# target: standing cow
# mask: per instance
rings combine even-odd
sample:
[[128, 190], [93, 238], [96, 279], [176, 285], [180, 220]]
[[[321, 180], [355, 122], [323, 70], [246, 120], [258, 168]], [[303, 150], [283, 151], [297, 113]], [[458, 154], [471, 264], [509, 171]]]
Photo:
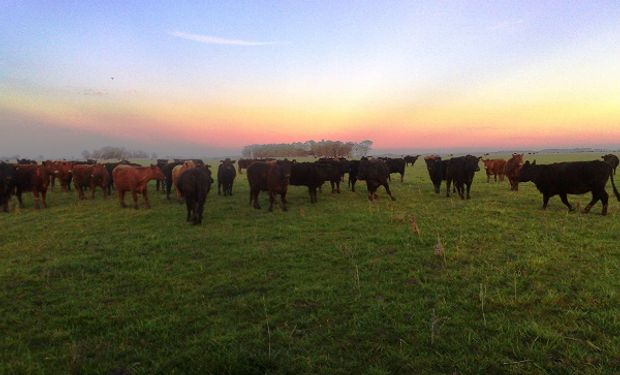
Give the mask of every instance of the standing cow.
[[178, 188], [181, 192], [185, 199], [187, 214], [186, 220], [195, 225], [202, 223], [203, 214], [205, 201], [210, 190], [213, 180], [211, 177], [211, 172], [207, 167], [203, 166], [185, 170], [179, 178], [177, 184]]
[[317, 163], [307, 162], [298, 163], [293, 161], [291, 168], [290, 185], [297, 186], [307, 186], [311, 203], [317, 203], [317, 189], [326, 181], [330, 181], [333, 176], [333, 173], [326, 173], [325, 166]]
[[435, 193], [439, 194], [442, 181], [446, 180], [448, 160], [443, 160], [440, 156], [436, 155], [432, 155], [424, 158], [430, 178], [433, 184]]
[[287, 211], [287, 203], [286, 196], [291, 174], [291, 162], [287, 160], [277, 160], [279, 161], [255, 162], [247, 168], [247, 175], [250, 187], [250, 204], [257, 209], [261, 208], [258, 202], [258, 198], [260, 191], [268, 191], [270, 203], [269, 211], [273, 211], [273, 205], [275, 201], [275, 197], [278, 193], [281, 198], [281, 206], [283, 211]]
[[175, 161], [170, 163], [166, 164], [166, 166], [162, 169], [161, 170], [164, 176], [164, 182], [163, 180], [165, 190], [166, 198], [166, 199], [170, 199], [170, 196], [173, 185], [172, 172], [175, 167], [182, 164], [183, 162], [175, 159]]
[[15, 168], [15, 193], [19, 203], [20, 209], [24, 207], [22, 199], [22, 192], [32, 192], [34, 197], [35, 204], [35, 208], [39, 210], [40, 206], [47, 209], [46, 198], [47, 189], [50, 181], [49, 178], [49, 172], [46, 167], [33, 164], [18, 164]]
[[14, 190], [15, 186], [16, 175], [15, 166], [0, 161], [0, 205], [3, 209], [4, 213], [9, 211], [9, 204], [10, 198]]
[[521, 169], [518, 178], [520, 182], [532, 181], [543, 195], [543, 209], [546, 209], [550, 198], [555, 195], [559, 195], [562, 201], [571, 212], [575, 208], [568, 202], [567, 194], [584, 194], [592, 191], [592, 199], [584, 209], [585, 213], [589, 212], [593, 205], [600, 200], [602, 204], [602, 215], [606, 215], [608, 211], [608, 194], [605, 189], [608, 179], [610, 179], [615, 196], [620, 202], [620, 195], [615, 185], [611, 166], [602, 161], [586, 161], [557, 163], [546, 165], [537, 165], [535, 160], [532, 164], [528, 160]]
[[480, 157], [469, 155], [451, 158], [448, 162], [446, 170], [446, 196], [450, 197], [450, 186], [453, 181], [454, 185], [461, 199], [470, 199], [470, 191], [475, 172], [480, 170], [479, 165]]
[[393, 173], [399, 173], [400, 175], [400, 181], [403, 182], [405, 171], [406, 163], [404, 159], [402, 158], [389, 158], [385, 157], [387, 158], [381, 158], [386, 164], [389, 170], [388, 178], [391, 182], [391, 177], [389, 176]]
[[413, 167], [415, 163], [419, 157], [420, 155], [413, 156], [409, 155], [408, 155], [403, 158], [407, 166], [408, 165], [410, 164]]
[[378, 197], [376, 192], [379, 186], [383, 186], [393, 202], [395, 199], [392, 195], [388, 184], [389, 168], [383, 160], [362, 158], [360, 162], [358, 174], [358, 179], [366, 181], [368, 192], [368, 198], [371, 202]]
[[220, 166], [219, 164], [217, 173], [218, 193], [220, 196], [222, 188], [223, 190], [224, 196], [231, 196], [234, 180], [236, 176], [236, 172], [234, 166], [235, 160], [231, 160], [229, 157], [225, 159], [220, 161]]
[[483, 162], [487, 177], [487, 183], [490, 183], [491, 176], [493, 176], [496, 183], [499, 175], [499, 181], [502, 182], [504, 181], [504, 176], [505, 170], [506, 160], [502, 159], [483, 159], [482, 162]]
[[511, 191], [518, 191], [519, 175], [521, 168], [523, 164], [523, 154], [513, 153], [512, 157], [506, 163], [505, 170], [505, 174], [508, 179], [511, 186]]
[[360, 161], [358, 160], [351, 160], [353, 161], [349, 161], [348, 176], [348, 184], [351, 188], [351, 192], [355, 192], [355, 185], [357, 181], [358, 178]]
[[613, 172], [615, 175], [617, 167], [620, 163], [620, 162], [619, 158], [615, 155], [611, 154], [608, 154], [601, 157], [601, 158], [613, 168]]
[[143, 196], [146, 208], [150, 208], [147, 191], [148, 182], [153, 179], [163, 180], [164, 176], [158, 166], [152, 165], [149, 167], [136, 167], [125, 165], [119, 165], [114, 169], [112, 174], [115, 187], [117, 191], [121, 207], [123, 208], [127, 207], [124, 201], [124, 196], [126, 192], [131, 191], [134, 204], [134, 208], [138, 210], [138, 193], [142, 194]]
[[180, 202], [182, 202], [183, 195], [182, 194], [178, 187], [178, 180], [182, 173], [188, 170], [196, 167], [195, 161], [191, 160], [186, 160], [182, 164], [175, 166], [172, 170], [172, 182], [175, 188], [177, 200]]

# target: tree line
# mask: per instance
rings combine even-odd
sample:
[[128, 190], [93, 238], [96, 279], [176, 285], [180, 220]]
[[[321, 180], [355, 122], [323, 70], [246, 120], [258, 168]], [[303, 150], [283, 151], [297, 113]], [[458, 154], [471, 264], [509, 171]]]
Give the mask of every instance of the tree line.
[[[123, 147], [106, 146], [92, 151], [85, 150], [81, 152], [84, 159], [146, 159], [150, 156], [146, 152], [139, 150], [128, 150]], [[157, 155], [156, 154], [152, 154], [151, 157], [156, 159]]]
[[365, 140], [361, 142], [347, 142], [327, 140], [318, 141], [310, 140], [303, 142], [284, 143], [274, 144], [254, 144], [245, 146], [242, 150], [242, 156], [246, 158], [281, 157], [301, 157], [305, 156], [324, 157], [359, 157], [366, 156], [371, 149], [373, 142], [370, 140]]

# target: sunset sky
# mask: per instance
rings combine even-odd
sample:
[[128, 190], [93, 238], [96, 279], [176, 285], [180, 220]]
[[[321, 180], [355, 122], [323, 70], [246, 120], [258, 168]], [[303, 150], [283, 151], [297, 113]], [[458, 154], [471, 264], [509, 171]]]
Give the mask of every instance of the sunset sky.
[[373, 140], [375, 151], [509, 150], [560, 147], [620, 147], [620, 1], [418, 1], [396, 2], [372, 1], [192, 1], [2, 1], [0, 10], [0, 155], [60, 157], [79, 156], [81, 151], [110, 145], [155, 152], [161, 155], [198, 156], [236, 155], [244, 145], [327, 139], [349, 141]]

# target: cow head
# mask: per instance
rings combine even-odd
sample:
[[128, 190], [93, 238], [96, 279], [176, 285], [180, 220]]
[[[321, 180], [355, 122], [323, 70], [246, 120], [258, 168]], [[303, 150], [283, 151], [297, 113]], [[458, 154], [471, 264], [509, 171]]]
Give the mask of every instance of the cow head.
[[160, 168], [156, 165], [151, 164], [150, 167], [151, 177], [157, 180], [162, 181], [166, 178], [165, 177], [162, 172]]
[[526, 182], [535, 180], [539, 175], [541, 170], [541, 166], [536, 165], [536, 161], [535, 160], [531, 163], [527, 160], [523, 166], [522, 166], [519, 172], [518, 179], [519, 182]]

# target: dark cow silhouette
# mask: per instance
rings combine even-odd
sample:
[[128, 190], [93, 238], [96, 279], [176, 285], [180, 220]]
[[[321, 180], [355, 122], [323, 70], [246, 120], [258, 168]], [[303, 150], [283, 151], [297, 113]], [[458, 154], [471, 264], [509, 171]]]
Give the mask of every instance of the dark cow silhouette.
[[383, 186], [393, 202], [395, 199], [391, 193], [388, 182], [389, 169], [386, 163], [380, 159], [373, 159], [361, 158], [358, 173], [358, 179], [366, 181], [368, 192], [368, 199], [372, 201], [378, 197], [376, 192], [379, 186]]
[[194, 225], [202, 223], [203, 214], [205, 201], [210, 190], [213, 180], [211, 177], [211, 171], [205, 166], [189, 169], [183, 172], [179, 178], [177, 185], [185, 199], [187, 214], [186, 220]]
[[170, 199], [170, 196], [173, 185], [172, 170], [177, 166], [183, 164], [183, 160], [174, 160], [176, 161], [166, 164], [163, 169], [161, 169], [162, 173], [164, 176], [164, 184], [166, 196], [167, 199]]
[[321, 175], [325, 177], [324, 181], [329, 181], [330, 183], [332, 193], [340, 193], [340, 183], [344, 174], [342, 170], [343, 166], [338, 160], [320, 160], [315, 162], [316, 165]]
[[37, 163], [35, 160], [29, 159], [23, 158], [25, 159], [17, 159], [17, 164], [20, 165], [29, 165], [27, 164], [37, 165]]
[[[163, 171], [165, 166], [168, 164], [169, 160], [167, 159], [157, 159], [156, 161], [156, 165]], [[158, 192], [164, 188], [164, 181], [156, 180], [156, 191]]]
[[619, 158], [615, 155], [612, 154], [608, 154], [601, 157], [601, 158], [612, 167], [614, 175], [616, 172], [616, 170], [620, 162]]
[[278, 193], [281, 198], [281, 206], [283, 211], [287, 211], [287, 203], [286, 196], [291, 173], [291, 162], [287, 160], [280, 160], [276, 161], [256, 161], [249, 166], [247, 170], [247, 175], [250, 187], [250, 204], [257, 209], [261, 208], [258, 202], [258, 198], [260, 191], [268, 191], [270, 203], [269, 211], [273, 211], [273, 205], [275, 201], [275, 197]]
[[441, 182], [446, 180], [447, 168], [449, 160], [444, 160], [439, 156], [435, 155], [431, 155], [424, 158], [430, 178], [433, 184], [435, 193], [440, 193]]
[[348, 184], [351, 188], [351, 192], [355, 192], [355, 185], [357, 181], [358, 177], [360, 161], [358, 160], [351, 160], [353, 161], [349, 161], [348, 178]]
[[221, 189], [223, 189], [224, 196], [232, 196], [232, 191], [233, 183], [236, 176], [236, 171], [234, 166], [235, 160], [231, 160], [229, 157], [225, 159], [220, 161], [220, 165], [218, 167], [217, 175], [218, 191], [218, 195], [221, 194]]
[[544, 165], [537, 165], [535, 160], [532, 164], [528, 160], [521, 169], [518, 178], [520, 182], [532, 181], [543, 195], [543, 209], [547, 208], [549, 199], [555, 195], [559, 195], [562, 201], [571, 212], [575, 208], [568, 202], [567, 194], [584, 194], [588, 192], [592, 192], [592, 199], [584, 209], [586, 213], [600, 200], [602, 204], [602, 215], [606, 215], [608, 211], [608, 194], [605, 189], [607, 181], [611, 178], [612, 187], [616, 197], [620, 202], [620, 195], [615, 185], [611, 166], [604, 161], [590, 161], [566, 162]]
[[483, 159], [482, 162], [483, 162], [487, 177], [487, 183], [490, 183], [491, 176], [493, 176], [496, 183], [499, 175], [499, 182], [504, 181], [506, 160], [502, 159]]
[[408, 155], [403, 158], [407, 166], [408, 165], [410, 164], [413, 167], [415, 163], [419, 157], [420, 155], [413, 156], [409, 155]]
[[334, 170], [333, 166], [310, 162], [303, 162], [301, 163], [293, 162], [291, 168], [290, 185], [297, 186], [307, 186], [311, 203], [317, 203], [317, 189], [326, 181], [331, 181], [334, 175]]
[[480, 157], [469, 155], [466, 156], [454, 157], [448, 160], [446, 171], [446, 196], [450, 197], [450, 186], [453, 181], [458, 194], [461, 199], [470, 199], [470, 192], [475, 172], [480, 170], [479, 165]]
[[388, 167], [389, 171], [388, 178], [391, 181], [390, 175], [393, 173], [399, 173], [401, 177], [401, 182], [403, 182], [405, 171], [406, 163], [403, 158], [394, 158], [382, 157], [378, 158], [384, 161]]
[[4, 162], [0, 162], [0, 205], [3, 209], [4, 213], [9, 211], [9, 204], [10, 198], [14, 191], [15, 185], [16, 175], [15, 166]]
[[506, 162], [505, 170], [505, 174], [508, 179], [511, 186], [511, 191], [518, 191], [519, 177], [519, 173], [522, 166], [523, 160], [523, 154], [513, 153], [512, 157]]
[[35, 208], [39, 209], [41, 205], [43, 208], [47, 208], [46, 199], [46, 195], [49, 182], [49, 173], [46, 167], [33, 164], [18, 164], [15, 168], [16, 173], [15, 184], [15, 193], [19, 203], [20, 209], [24, 207], [22, 199], [22, 192], [32, 192], [34, 197], [35, 204]]

